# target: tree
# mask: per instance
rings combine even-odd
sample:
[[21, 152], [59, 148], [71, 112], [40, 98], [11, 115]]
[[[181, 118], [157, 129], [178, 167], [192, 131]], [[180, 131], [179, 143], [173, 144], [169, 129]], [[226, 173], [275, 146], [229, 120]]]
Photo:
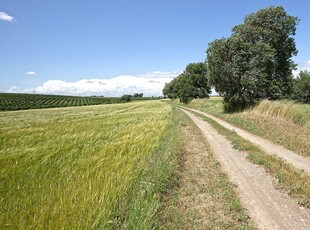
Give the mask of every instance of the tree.
[[194, 98], [204, 98], [209, 97], [210, 92], [211, 94], [211, 89], [208, 83], [207, 73], [207, 69], [206, 65], [202, 62], [197, 62], [199, 63], [191, 63], [187, 65], [185, 70], [183, 73], [187, 78], [191, 79], [190, 83], [192, 86], [193, 91], [192, 92], [191, 96]]
[[123, 95], [122, 97], [121, 95], [120, 102], [125, 103], [126, 102], [130, 102], [131, 100], [132, 95]]
[[[241, 41], [246, 43], [250, 46], [260, 44], [264, 46], [260, 53], [267, 51], [269, 60], [267, 68], [265, 68], [264, 73], [268, 75], [267, 77], [268, 83], [265, 88], [266, 93], [266, 97], [273, 99], [277, 99], [281, 96], [288, 96], [292, 91], [292, 71], [296, 66], [291, 58], [298, 53], [293, 36], [296, 34], [296, 26], [300, 20], [297, 17], [289, 16], [281, 5], [277, 7], [269, 7], [265, 9], [262, 9], [255, 13], [246, 16], [244, 23], [233, 28], [233, 36], [237, 36]], [[255, 53], [249, 57], [251, 58], [255, 58]], [[261, 70], [263, 66], [259, 66]]]
[[134, 92], [133, 97], [143, 97], [143, 93], [135, 93]]
[[208, 80], [206, 75], [207, 69], [204, 63], [201, 62], [197, 63], [192, 63], [188, 64], [185, 70], [179, 76], [175, 78], [170, 82], [165, 84], [163, 91], [163, 95], [172, 99], [176, 98], [180, 98], [180, 102], [186, 103], [195, 98], [204, 98], [209, 97], [211, 90], [208, 84]]
[[297, 54], [297, 51], [293, 37], [296, 32], [296, 26], [299, 21], [297, 17], [289, 16], [282, 7], [268, 7], [245, 17], [244, 23], [233, 28], [232, 34], [229, 38], [216, 40], [210, 43], [207, 52], [207, 63], [210, 83], [214, 86], [217, 91], [224, 96], [224, 101], [227, 109], [242, 109], [253, 104], [262, 98], [275, 99], [283, 97], [288, 97], [292, 91], [292, 70], [296, 67], [291, 57]]
[[294, 83], [294, 87], [293, 94], [292, 98], [301, 102], [306, 103], [310, 103], [310, 72], [306, 71], [301, 71], [296, 79]]
[[196, 89], [197, 90], [194, 86], [194, 84], [193, 79], [189, 77], [184, 74], [182, 74], [178, 76], [178, 97], [182, 103], [187, 103], [189, 102], [197, 96], [195, 93]]
[[169, 83], [165, 83], [165, 85], [163, 89], [163, 93], [164, 97], [167, 97], [171, 99], [174, 99], [178, 97], [178, 90], [177, 86], [178, 78], [179, 77], [175, 78], [171, 81]]

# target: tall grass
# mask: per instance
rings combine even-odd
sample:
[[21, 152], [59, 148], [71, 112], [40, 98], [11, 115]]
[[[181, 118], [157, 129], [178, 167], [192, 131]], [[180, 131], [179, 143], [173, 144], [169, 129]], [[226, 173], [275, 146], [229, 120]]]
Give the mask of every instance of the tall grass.
[[253, 112], [273, 117], [276, 117], [285, 119], [290, 120], [298, 124], [306, 124], [310, 122], [310, 105], [298, 103], [291, 101], [273, 101], [263, 100], [258, 106], [253, 109]]
[[158, 102], [140, 102], [128, 104], [81, 107], [77, 108], [49, 109], [0, 113], [0, 218], [0, 229], [11, 229], [15, 228], [26, 229], [77, 229], [106, 228], [115, 226], [115, 219], [119, 215], [117, 211], [121, 201], [132, 187], [136, 184], [150, 157], [155, 150], [170, 120], [171, 106]]

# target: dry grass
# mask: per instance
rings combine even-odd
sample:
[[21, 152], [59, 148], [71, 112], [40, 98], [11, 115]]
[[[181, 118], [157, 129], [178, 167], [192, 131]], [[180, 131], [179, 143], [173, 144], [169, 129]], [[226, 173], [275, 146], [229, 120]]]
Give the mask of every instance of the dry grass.
[[273, 101], [263, 100], [258, 106], [254, 108], [252, 112], [258, 114], [260, 114], [266, 116], [285, 120], [292, 121], [296, 123], [301, 125], [305, 125], [309, 123], [310, 121], [310, 105], [297, 103], [292, 101]]

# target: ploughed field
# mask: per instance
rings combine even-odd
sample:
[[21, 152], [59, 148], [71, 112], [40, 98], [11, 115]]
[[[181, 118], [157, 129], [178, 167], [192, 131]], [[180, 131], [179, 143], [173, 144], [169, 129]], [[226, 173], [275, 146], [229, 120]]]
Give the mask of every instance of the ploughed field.
[[148, 163], [150, 157], [155, 150], [170, 121], [171, 113], [171, 106], [157, 101], [145, 101], [132, 103], [94, 106], [4, 112], [0, 112], [0, 229], [18, 228], [23, 229], [46, 229], [50, 228], [59, 229], [85, 229], [105, 227], [114, 222], [121, 201], [134, 186], [141, 173]]

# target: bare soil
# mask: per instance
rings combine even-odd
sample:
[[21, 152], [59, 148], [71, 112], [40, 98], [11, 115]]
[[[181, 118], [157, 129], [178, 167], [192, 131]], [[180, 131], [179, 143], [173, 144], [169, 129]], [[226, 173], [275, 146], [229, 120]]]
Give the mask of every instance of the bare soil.
[[272, 155], [275, 154], [294, 166], [295, 167], [310, 174], [310, 160], [299, 155], [281, 146], [275, 144], [265, 139], [248, 132], [244, 130], [234, 126], [216, 117], [209, 114], [196, 109], [192, 109], [186, 108], [188, 109], [195, 112], [203, 115], [215, 121], [221, 125], [226, 128], [234, 131], [240, 136], [245, 139], [250, 141], [258, 146], [268, 154]]
[[212, 150], [220, 163], [224, 171], [228, 174], [231, 181], [237, 185], [237, 191], [242, 204], [247, 210], [248, 214], [259, 229], [310, 229], [310, 211], [298, 205], [296, 201], [295, 201], [286, 194], [276, 189], [276, 181], [260, 167], [249, 162], [246, 158], [246, 154], [236, 150], [228, 140], [217, 132], [215, 129], [206, 122], [187, 111], [182, 109], [182, 111], [188, 115], [200, 129], [210, 145]]

